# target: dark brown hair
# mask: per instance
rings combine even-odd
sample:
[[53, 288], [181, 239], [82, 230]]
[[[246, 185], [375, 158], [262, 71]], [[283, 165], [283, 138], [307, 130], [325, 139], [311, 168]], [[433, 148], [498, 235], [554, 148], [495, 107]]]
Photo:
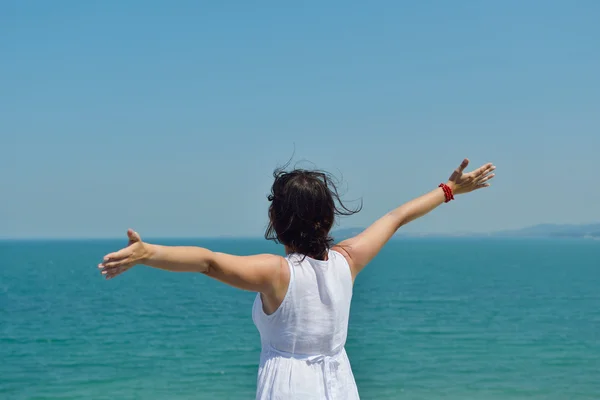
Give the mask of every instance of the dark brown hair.
[[323, 260], [328, 250], [333, 245], [333, 239], [330, 235], [330, 231], [335, 221], [336, 216], [348, 216], [359, 212], [362, 208], [362, 203], [355, 209], [350, 209], [342, 203], [333, 177], [327, 172], [316, 170], [295, 169], [286, 173], [285, 167], [274, 171], [274, 182], [268, 199], [271, 203], [269, 209], [269, 224], [265, 233], [265, 238], [287, 246], [292, 251], [316, 259]]

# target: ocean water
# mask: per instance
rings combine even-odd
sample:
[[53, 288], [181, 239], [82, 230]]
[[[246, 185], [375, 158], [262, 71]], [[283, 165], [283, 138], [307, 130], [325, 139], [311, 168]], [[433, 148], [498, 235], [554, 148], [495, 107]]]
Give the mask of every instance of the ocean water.
[[[347, 348], [362, 399], [600, 399], [600, 242], [580, 240], [404, 239], [392, 241], [359, 277], [355, 286]], [[174, 274], [139, 266], [112, 281], [103, 281], [96, 267], [103, 255], [122, 246], [120, 241], [31, 242], [0, 242], [0, 399], [250, 399], [254, 397], [260, 339], [251, 319], [252, 293], [238, 291], [198, 274]], [[194, 244], [238, 254], [282, 251], [279, 247], [261, 240], [186, 240], [177, 244]]]

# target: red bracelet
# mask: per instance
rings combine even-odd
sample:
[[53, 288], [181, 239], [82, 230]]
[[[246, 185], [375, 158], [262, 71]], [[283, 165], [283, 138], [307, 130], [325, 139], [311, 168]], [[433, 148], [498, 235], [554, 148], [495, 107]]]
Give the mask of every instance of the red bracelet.
[[441, 187], [443, 189], [445, 197], [445, 203], [447, 203], [454, 199], [453, 192], [451, 188], [447, 185], [443, 183], [438, 186]]

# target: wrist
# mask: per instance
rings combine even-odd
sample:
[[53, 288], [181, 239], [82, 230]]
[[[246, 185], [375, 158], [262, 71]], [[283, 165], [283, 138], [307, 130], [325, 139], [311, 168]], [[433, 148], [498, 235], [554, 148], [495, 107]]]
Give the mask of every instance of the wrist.
[[457, 187], [456, 183], [452, 181], [449, 181], [445, 183], [452, 191], [453, 194], [457, 194]]
[[148, 265], [156, 256], [157, 251], [158, 253], [158, 246], [151, 244], [143, 242], [142, 244], [143, 248], [141, 263]]
[[456, 187], [453, 182], [449, 182], [447, 183], [443, 183], [438, 186], [442, 189], [444, 196], [444, 202], [447, 203], [453, 200], [454, 200], [454, 195], [455, 191], [454, 188]]

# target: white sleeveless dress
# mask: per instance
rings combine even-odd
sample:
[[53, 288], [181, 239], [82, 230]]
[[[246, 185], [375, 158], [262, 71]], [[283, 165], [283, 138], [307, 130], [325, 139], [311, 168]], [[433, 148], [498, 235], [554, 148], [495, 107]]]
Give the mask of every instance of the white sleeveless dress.
[[330, 249], [327, 261], [321, 261], [295, 254], [286, 257], [290, 270], [290, 280], [287, 293], [280, 307], [271, 315], [264, 314], [260, 293], [256, 297], [253, 308], [253, 320], [260, 333], [262, 349], [258, 374], [256, 399], [265, 400], [290, 400], [295, 399], [312, 400], [337, 399], [350, 400], [359, 399], [357, 388], [345, 348], [352, 291], [352, 280], [350, 268], [344, 256]]

